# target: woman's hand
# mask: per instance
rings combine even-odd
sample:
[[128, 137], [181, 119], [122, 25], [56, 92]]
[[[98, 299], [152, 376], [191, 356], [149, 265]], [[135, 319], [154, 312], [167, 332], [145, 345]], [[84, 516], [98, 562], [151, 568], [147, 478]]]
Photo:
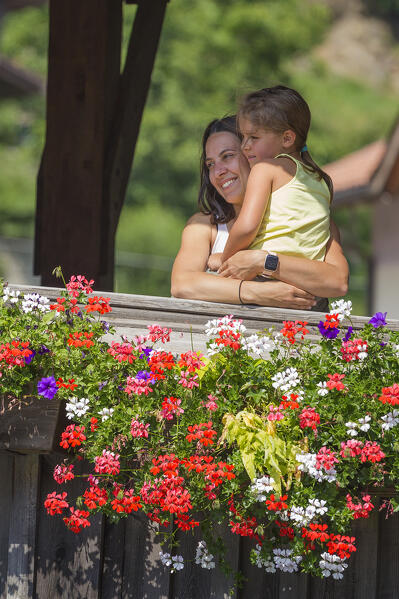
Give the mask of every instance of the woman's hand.
[[263, 272], [266, 252], [262, 250], [243, 250], [236, 253], [222, 264], [217, 272], [223, 277], [228, 278], [234, 278], [242, 280], [251, 280]]
[[249, 281], [242, 284], [240, 293], [243, 303], [256, 304], [263, 306], [267, 306], [305, 310], [309, 310], [317, 303], [315, 296], [309, 293], [291, 285], [280, 281], [269, 280], [264, 282]]
[[210, 271], [218, 271], [222, 263], [222, 253], [214, 253], [209, 255], [207, 266]]

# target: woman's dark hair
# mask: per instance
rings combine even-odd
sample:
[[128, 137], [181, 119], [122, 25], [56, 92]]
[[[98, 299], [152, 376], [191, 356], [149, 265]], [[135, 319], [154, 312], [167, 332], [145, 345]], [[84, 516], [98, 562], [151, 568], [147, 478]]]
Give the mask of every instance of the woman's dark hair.
[[227, 132], [233, 134], [239, 139], [242, 139], [237, 129], [236, 116], [228, 116], [221, 119], [214, 119], [205, 129], [202, 140], [202, 150], [200, 160], [200, 186], [198, 198], [199, 209], [202, 213], [211, 215], [211, 224], [226, 223], [235, 217], [235, 212], [234, 207], [225, 200], [217, 191], [210, 181], [209, 174], [209, 170], [206, 164], [206, 144], [210, 136], [216, 133]]
[[267, 88], [247, 94], [241, 102], [238, 113], [238, 118], [242, 117], [246, 118], [257, 127], [278, 133], [282, 133], [288, 129], [296, 133], [295, 149], [301, 153], [301, 159], [310, 171], [316, 172], [326, 183], [330, 192], [331, 200], [333, 195], [333, 186], [331, 178], [313, 160], [306, 146], [306, 142], [311, 120], [311, 113], [308, 105], [302, 96], [295, 90], [278, 84], [278, 86]]

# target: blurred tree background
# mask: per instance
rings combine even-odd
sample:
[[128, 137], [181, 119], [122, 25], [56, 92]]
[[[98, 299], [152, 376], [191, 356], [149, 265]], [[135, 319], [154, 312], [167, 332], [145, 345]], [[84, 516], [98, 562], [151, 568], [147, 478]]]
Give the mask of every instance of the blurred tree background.
[[[198, 185], [198, 163], [202, 130], [211, 119], [233, 113], [239, 97], [251, 89], [282, 83], [296, 87], [309, 101], [313, 119], [309, 144], [317, 161], [325, 164], [388, 134], [397, 111], [397, 92], [388, 81], [384, 86], [371, 84], [356, 73], [351, 77], [340, 75], [316, 52], [344, 11], [337, 15], [335, 3], [309, 0], [172, 0], [169, 5], [137, 147], [134, 163], [117, 237], [116, 291], [169, 296], [170, 267], [180, 244], [180, 234], [186, 219], [195, 211]], [[45, 125], [45, 102], [43, 96], [16, 100], [0, 99], [0, 237], [34, 237], [35, 181], [43, 145]], [[45, 78], [48, 25], [47, 5], [5, 14], [0, 33], [0, 53]], [[369, 210], [360, 206], [348, 215], [343, 210], [335, 214], [347, 246], [352, 269], [351, 292], [357, 313], [364, 313], [365, 306], [362, 300], [369, 250]], [[374, 11], [374, 17], [396, 20], [399, 15], [399, 0], [381, 0], [376, 12], [370, 0], [364, 0], [364, 11]], [[135, 6], [124, 6], [124, 36], [126, 41], [134, 17]], [[393, 33], [388, 45], [397, 53], [398, 46]]]

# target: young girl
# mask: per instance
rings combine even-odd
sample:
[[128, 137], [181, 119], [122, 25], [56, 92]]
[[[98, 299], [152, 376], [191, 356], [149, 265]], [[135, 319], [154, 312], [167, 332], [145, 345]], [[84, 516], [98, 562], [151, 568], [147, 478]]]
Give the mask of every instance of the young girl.
[[231, 230], [221, 258], [222, 263], [238, 251], [249, 247], [268, 251], [265, 262], [265, 275], [273, 276], [278, 268], [278, 253], [323, 261], [330, 234], [330, 222], [329, 207], [332, 196], [332, 183], [330, 177], [320, 169], [310, 156], [306, 143], [311, 117], [308, 105], [299, 93], [281, 85], [251, 93], [244, 98], [238, 113], [238, 124], [243, 138], [242, 149], [248, 160], [251, 168], [243, 205], [236, 221]]

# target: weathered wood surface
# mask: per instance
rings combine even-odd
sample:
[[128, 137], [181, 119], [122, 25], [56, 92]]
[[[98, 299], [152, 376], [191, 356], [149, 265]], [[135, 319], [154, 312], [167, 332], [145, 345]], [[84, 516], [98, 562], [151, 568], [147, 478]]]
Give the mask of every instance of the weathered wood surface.
[[47, 453], [58, 449], [61, 432], [65, 428], [67, 421], [65, 414], [65, 402], [55, 399], [46, 403], [43, 399], [28, 397], [18, 404], [14, 402], [14, 406], [8, 411], [9, 400], [4, 399], [4, 409], [6, 410], [7, 418], [0, 416], [0, 450], [4, 449], [12, 451], [18, 451], [24, 453]]
[[[54, 467], [63, 457], [54, 453], [40, 456], [0, 453], [0, 475], [2, 482], [0, 498], [0, 599], [227, 599], [231, 597], [235, 599], [396, 599], [399, 595], [399, 513], [386, 520], [385, 511], [374, 511], [370, 520], [356, 522], [354, 528], [358, 549], [352, 557], [344, 581], [311, 579], [305, 575], [285, 574], [268, 574], [249, 563], [248, 554], [254, 543], [247, 539], [241, 540], [226, 529], [219, 529], [220, 534], [228, 541], [228, 559], [233, 567], [240, 566], [246, 578], [241, 589], [232, 588], [232, 579], [227, 578], [218, 570], [204, 571], [193, 563], [199, 532], [185, 536], [180, 551], [186, 559], [186, 566], [180, 573], [170, 575], [159, 561], [159, 542], [142, 517], [136, 514], [115, 524], [110, 523], [100, 516], [93, 517], [91, 526], [77, 536], [65, 527], [61, 518], [48, 516], [43, 508], [44, 498], [56, 488], [52, 475]], [[71, 497], [83, 492], [85, 480], [76, 478], [67, 485]], [[77, 465], [77, 473], [85, 471], [85, 464]], [[376, 499], [376, 507], [384, 499]]]
[[[14, 454], [5, 444], [0, 452], [0, 479], [2, 483], [0, 494], [0, 599], [226, 599], [230, 596], [234, 599], [397, 599], [399, 595], [399, 513], [385, 520], [385, 512], [375, 510], [370, 520], [356, 522], [354, 528], [358, 548], [342, 581], [312, 579], [307, 576], [282, 573], [268, 574], [249, 563], [249, 552], [254, 544], [247, 539], [241, 540], [226, 529], [218, 530], [228, 543], [228, 558], [233, 568], [240, 567], [245, 577], [242, 588], [233, 588], [232, 578], [226, 578], [220, 570], [204, 571], [194, 564], [195, 548], [199, 532], [185, 536], [180, 550], [186, 561], [184, 571], [170, 575], [159, 561], [160, 542], [140, 515], [135, 514], [113, 525], [100, 515], [91, 520], [91, 526], [78, 535], [68, 530], [60, 517], [49, 517], [43, 507], [44, 497], [58, 487], [53, 479], [54, 466], [64, 458], [56, 451], [38, 456], [41, 450], [31, 438], [36, 453], [30, 453], [29, 442], [25, 447], [26, 455]], [[203, 325], [210, 319], [232, 313], [243, 320], [250, 332], [269, 327], [281, 328], [283, 320], [307, 320], [313, 333], [321, 317], [320, 313], [240, 306], [174, 299], [108, 293], [114, 310], [106, 319], [116, 327], [117, 335], [124, 333], [130, 337], [145, 332], [147, 325], [156, 322], [164, 326], [171, 326], [175, 332], [171, 344], [171, 350], [176, 351], [191, 347], [191, 336], [195, 348], [205, 348]], [[67, 485], [72, 498], [84, 492], [85, 479], [77, 477]], [[24, 292], [37, 292], [52, 298], [58, 297], [59, 289], [19, 287]], [[368, 318], [354, 317], [351, 323], [356, 328], [361, 328]], [[389, 321], [390, 328], [399, 330], [399, 321]], [[75, 470], [85, 472], [85, 463], [79, 463]], [[373, 501], [377, 505], [384, 500], [381, 495]]]
[[[111, 299], [112, 312], [102, 318], [108, 322], [116, 329], [116, 336], [125, 335], [129, 338], [146, 332], [147, 325], [155, 323], [172, 328], [171, 342], [169, 346], [172, 351], [181, 351], [190, 349], [192, 344], [196, 350], [205, 350], [206, 337], [204, 333], [204, 325], [208, 320], [222, 317], [227, 314], [232, 314], [237, 318], [241, 318], [249, 333], [269, 328], [280, 329], [284, 320], [306, 320], [309, 324], [310, 333], [309, 338], [319, 337], [317, 325], [323, 317], [322, 313], [310, 311], [227, 304], [172, 298], [115, 293], [96, 291], [98, 295], [104, 295]], [[53, 299], [57, 297], [61, 290], [48, 287], [10, 286], [14, 289], [19, 289], [25, 293], [39, 293]], [[351, 323], [355, 330], [362, 328], [370, 319], [366, 317], [352, 316]], [[393, 330], [399, 330], [399, 320], [388, 319], [388, 327]]]

